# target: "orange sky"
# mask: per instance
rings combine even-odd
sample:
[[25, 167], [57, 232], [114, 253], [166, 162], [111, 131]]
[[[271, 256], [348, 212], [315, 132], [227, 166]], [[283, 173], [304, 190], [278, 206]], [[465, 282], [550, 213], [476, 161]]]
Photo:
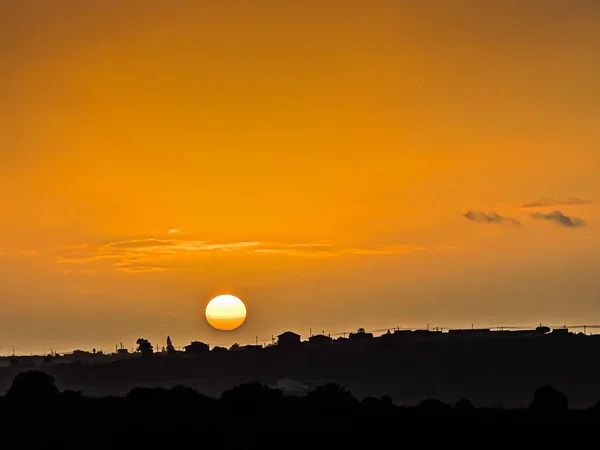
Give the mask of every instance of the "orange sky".
[[[285, 330], [330, 332], [398, 326], [526, 325], [600, 322], [599, 234], [600, 100], [600, 5], [595, 0], [497, 1], [296, 0], [276, 1], [0, 1], [0, 335], [3, 355], [13, 348], [22, 353], [97, 347], [111, 350], [119, 341], [130, 347], [140, 335], [161, 346], [168, 333], [178, 347], [195, 338], [216, 345], [261, 342]], [[210, 331], [201, 315], [207, 301], [218, 292], [239, 295], [249, 307], [247, 324], [232, 333]], [[542, 201], [549, 205], [523, 209], [524, 204]]]

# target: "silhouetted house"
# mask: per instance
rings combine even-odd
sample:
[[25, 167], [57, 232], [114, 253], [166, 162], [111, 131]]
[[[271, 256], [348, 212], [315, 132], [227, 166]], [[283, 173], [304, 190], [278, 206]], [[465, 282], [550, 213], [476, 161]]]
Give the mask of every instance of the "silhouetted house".
[[124, 347], [122, 342], [121, 342], [119, 347], [116, 348], [116, 354], [121, 356], [126, 355], [130, 354], [129, 353], [128, 349]]
[[198, 341], [193, 341], [188, 345], [184, 347], [185, 352], [191, 354], [200, 354], [209, 352], [209, 345], [205, 343]]
[[506, 330], [494, 331], [490, 334], [494, 337], [507, 338], [519, 338], [536, 337], [543, 336], [544, 332], [537, 329], [530, 329], [528, 330], [515, 330], [508, 331]]
[[311, 346], [318, 347], [323, 347], [331, 345], [333, 341], [331, 337], [321, 334], [310, 336], [308, 340], [311, 345]]
[[552, 334], [555, 335], [568, 335], [569, 333], [569, 329], [565, 327], [566, 328], [557, 328], [552, 330]]
[[486, 328], [487, 329], [452, 329], [448, 330], [448, 333], [452, 335], [466, 335], [471, 336], [478, 335], [487, 334], [491, 332], [491, 330]]
[[216, 347], [213, 347], [212, 352], [218, 353], [221, 352], [228, 352], [229, 350], [227, 348], [218, 346], [214, 346]]
[[350, 333], [349, 338], [351, 340], [358, 340], [369, 339], [373, 338], [373, 334], [371, 333], [366, 332], [363, 328], [359, 328], [357, 332], [355, 333]]
[[295, 345], [300, 344], [300, 342], [301, 336], [295, 333], [288, 331], [285, 332], [277, 336], [277, 339], [278, 345]]
[[394, 337], [408, 337], [412, 336], [413, 333], [412, 330], [395, 330], [393, 334]]

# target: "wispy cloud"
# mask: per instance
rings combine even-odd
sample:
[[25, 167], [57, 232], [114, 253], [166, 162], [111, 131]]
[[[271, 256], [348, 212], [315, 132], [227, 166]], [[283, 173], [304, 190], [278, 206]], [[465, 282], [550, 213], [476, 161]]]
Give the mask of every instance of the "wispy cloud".
[[56, 257], [56, 262], [65, 264], [88, 263], [96, 261], [109, 260], [113, 269], [128, 272], [152, 272], [165, 271], [169, 268], [158, 265], [155, 262], [180, 255], [193, 253], [200, 255], [241, 251], [259, 247], [262, 242], [207, 243], [207, 241], [146, 238], [138, 239], [121, 240], [93, 246], [86, 245], [70, 247], [63, 247]]
[[300, 257], [325, 258], [329, 257], [333, 257], [340, 256], [338, 252], [324, 250], [320, 251], [309, 251], [296, 248], [260, 248], [253, 250], [253, 253], [259, 254], [270, 255], [278, 255]]
[[592, 201], [578, 198], [567, 198], [562, 200], [552, 199], [546, 199], [539, 201], [528, 203], [521, 206], [521, 208], [531, 208], [546, 207], [565, 206], [584, 205], [588, 205], [592, 203]]
[[504, 217], [494, 212], [486, 213], [479, 211], [469, 211], [462, 215], [469, 220], [477, 223], [488, 224], [495, 224], [508, 225], [517, 227], [521, 226], [521, 222], [513, 218], [508, 217]]
[[406, 255], [426, 250], [428, 248], [420, 246], [400, 245], [390, 246], [379, 248], [354, 248], [342, 249], [341, 252], [343, 254], [358, 255]]
[[569, 228], [573, 228], [582, 227], [586, 225], [585, 221], [578, 217], [570, 217], [565, 215], [560, 211], [557, 210], [550, 213], [545, 214], [539, 213], [532, 214], [531, 217], [536, 220], [545, 220], [554, 222], [561, 226]]
[[345, 255], [406, 255], [416, 252], [426, 250], [426, 247], [405, 245], [399, 245], [376, 248], [341, 248], [324, 241], [300, 243], [278, 243], [255, 241], [249, 241], [222, 243], [213, 243], [201, 240], [145, 238], [141, 239], [123, 239], [97, 245], [84, 245], [61, 248], [56, 257], [56, 262], [67, 266], [88, 263], [106, 263], [110, 269], [131, 273], [158, 272], [172, 270], [182, 261], [190, 261], [182, 258], [186, 255], [194, 257], [214, 256], [230, 254], [247, 255], [274, 255], [290, 257], [319, 258], [339, 257]]
[[180, 233], [180, 230], [178, 229], [171, 229], [167, 232], [170, 234], [175, 234]]

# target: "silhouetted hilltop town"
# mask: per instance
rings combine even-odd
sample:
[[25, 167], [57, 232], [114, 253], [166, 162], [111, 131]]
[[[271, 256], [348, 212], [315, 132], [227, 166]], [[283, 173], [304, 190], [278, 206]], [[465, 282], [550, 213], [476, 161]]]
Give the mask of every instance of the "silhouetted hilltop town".
[[140, 356], [148, 356], [156, 354], [172, 356], [183, 353], [190, 355], [197, 355], [214, 352], [250, 351], [284, 349], [291, 351], [300, 351], [311, 349], [341, 350], [348, 345], [369, 345], [374, 352], [380, 346], [398, 343], [409, 345], [423, 340], [456, 339], [460, 337], [474, 339], [510, 339], [546, 336], [584, 335], [589, 338], [600, 339], [600, 335], [581, 333], [572, 333], [567, 326], [553, 329], [541, 325], [533, 329], [523, 329], [511, 330], [507, 328], [492, 329], [488, 328], [452, 329], [445, 331], [436, 328], [430, 329], [389, 329], [379, 337], [361, 327], [356, 332], [342, 333], [337, 337], [333, 337], [329, 334], [311, 334], [306, 340], [302, 340], [302, 336], [294, 332], [286, 331], [277, 336], [272, 337], [272, 342], [267, 345], [254, 344], [246, 345], [233, 344], [230, 348], [216, 346], [211, 349], [210, 344], [199, 341], [194, 341], [177, 350], [173, 344], [170, 337], [166, 337], [166, 343], [159, 352], [146, 338], [139, 338], [136, 343], [136, 347], [130, 350], [121, 343], [115, 346], [115, 351], [107, 353], [101, 350], [92, 349], [92, 351], [78, 350], [63, 354], [52, 352], [46, 355], [15, 355], [0, 357], [0, 366], [5, 365], [31, 367], [53, 363], [103, 363]]
[[153, 344], [144, 338], [138, 339], [133, 353], [119, 345], [113, 353], [77, 351], [63, 355], [6, 357], [0, 371], [0, 392], [6, 392], [16, 373], [37, 368], [51, 374], [62, 387], [83, 391], [86, 395], [122, 395], [137, 386], [169, 388], [179, 384], [187, 384], [205, 395], [217, 396], [233, 386], [255, 380], [270, 386], [281, 386], [281, 380], [294, 380], [306, 390], [328, 382], [337, 383], [351, 390], [359, 397], [389, 395], [403, 402], [418, 402], [427, 397], [434, 397], [451, 403], [465, 396], [484, 405], [522, 406], [536, 386], [551, 384], [566, 392], [576, 406], [589, 405], [590, 399], [600, 399], [600, 336], [571, 332], [568, 328], [539, 327], [527, 330], [459, 329], [442, 332], [436, 329], [414, 330], [388, 330], [379, 337], [362, 329], [337, 338], [322, 334], [311, 335], [303, 341], [301, 335], [288, 331], [281, 333], [268, 345], [234, 345], [229, 348], [211, 346], [195, 340], [178, 351], [169, 337], [161, 351], [155, 351]]

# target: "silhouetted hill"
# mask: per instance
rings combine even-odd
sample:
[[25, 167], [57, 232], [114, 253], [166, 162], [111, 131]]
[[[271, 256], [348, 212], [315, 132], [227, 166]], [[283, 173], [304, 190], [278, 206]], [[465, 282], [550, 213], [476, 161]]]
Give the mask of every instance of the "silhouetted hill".
[[[332, 381], [349, 389], [359, 398], [389, 394], [399, 402], [417, 403], [427, 398], [437, 398], [452, 405], [462, 398], [468, 398], [479, 405], [490, 406], [502, 404], [508, 407], [528, 406], [531, 392], [540, 386], [551, 384], [567, 394], [575, 408], [591, 406], [590, 401], [600, 397], [600, 339], [596, 336], [538, 333], [515, 338], [500, 333], [492, 336], [446, 335], [439, 333], [397, 333], [379, 338], [363, 338], [316, 345], [312, 342], [286, 346], [275, 346], [244, 351], [205, 351], [194, 354], [179, 352], [169, 355], [156, 353], [150, 357], [133, 355], [110, 362], [88, 363], [77, 362], [66, 364], [58, 361], [43, 366], [43, 370], [52, 375], [62, 389], [82, 390], [86, 395], [123, 395], [135, 387], [172, 387], [178, 384], [185, 384], [208, 396], [216, 397], [234, 385], [253, 380], [274, 386], [283, 377], [300, 380], [310, 388]], [[12, 366], [0, 368], [0, 392], [6, 392], [15, 374], [28, 368]]]
[[[536, 436], [542, 425], [557, 427], [594, 424], [600, 422], [600, 407], [577, 410], [567, 410], [568, 398], [551, 386], [543, 386], [531, 394], [531, 406], [522, 409], [476, 408], [465, 398], [454, 406], [436, 399], [428, 399], [414, 405], [396, 405], [389, 396], [358, 399], [349, 391], [338, 385], [330, 383], [318, 387], [301, 396], [290, 396], [257, 382], [244, 383], [227, 390], [218, 398], [207, 397], [188, 387], [178, 386], [170, 389], [158, 388], [134, 388], [126, 396], [93, 398], [68, 390], [59, 393], [52, 377], [38, 370], [17, 374], [7, 396], [0, 398], [0, 416], [5, 429], [28, 428], [37, 432], [26, 436], [27, 444], [61, 445], [61, 447], [96, 448], [101, 445], [113, 445], [117, 442], [140, 445], [162, 441], [172, 445], [181, 445], [189, 439], [197, 440], [198, 447], [237, 448], [263, 448], [267, 444], [279, 443], [280, 448], [296, 447], [303, 435], [312, 434], [335, 440], [331, 442], [333, 448], [364, 435], [372, 435], [371, 445], [384, 436], [401, 435], [404, 443], [419, 438], [434, 442], [437, 435], [427, 436], [428, 430], [449, 430], [444, 435], [445, 443], [452, 445], [474, 437], [473, 432], [489, 430], [506, 435], [515, 432], [535, 431]], [[538, 434], [538, 444], [550, 436]], [[282, 433], [288, 434], [285, 441], [278, 440]]]

